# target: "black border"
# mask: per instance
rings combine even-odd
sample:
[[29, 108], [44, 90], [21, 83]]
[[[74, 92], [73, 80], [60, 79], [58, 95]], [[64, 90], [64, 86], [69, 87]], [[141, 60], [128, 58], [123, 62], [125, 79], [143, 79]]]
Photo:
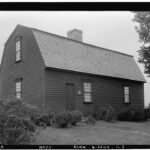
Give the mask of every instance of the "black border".
[[0, 145], [0, 149], [2, 150], [3, 149], [150, 149], [150, 145]]
[[48, 10], [55, 11], [53, 10], [58, 11], [147, 11], [145, 10], [149, 11], [150, 9], [150, 3], [148, 2], [0, 2], [0, 10], [7, 11], [50, 11]]
[[[148, 2], [0, 2], [0, 11], [149, 11], [150, 9], [150, 3]], [[96, 149], [125, 149], [150, 149], [150, 145], [0, 145], [0, 149], [49, 149]]]

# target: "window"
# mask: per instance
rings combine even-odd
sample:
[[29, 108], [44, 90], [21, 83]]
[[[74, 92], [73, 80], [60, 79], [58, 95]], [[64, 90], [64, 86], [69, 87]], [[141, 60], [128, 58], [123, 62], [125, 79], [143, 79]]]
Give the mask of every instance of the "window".
[[16, 62], [20, 61], [21, 59], [21, 41], [19, 39], [16, 43]]
[[92, 102], [91, 95], [91, 83], [84, 83], [84, 102], [88, 102], [86, 103], [91, 102]]
[[21, 98], [21, 80], [17, 80], [16, 83], [15, 87], [16, 85], [16, 95], [15, 93], [16, 97], [17, 98]]
[[129, 99], [129, 87], [128, 86], [124, 86], [124, 101], [125, 103], [129, 103], [130, 102]]

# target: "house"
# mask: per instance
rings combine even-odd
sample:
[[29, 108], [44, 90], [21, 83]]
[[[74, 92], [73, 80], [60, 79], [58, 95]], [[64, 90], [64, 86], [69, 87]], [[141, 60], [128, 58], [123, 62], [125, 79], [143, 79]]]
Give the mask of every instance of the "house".
[[9, 96], [14, 95], [18, 98], [22, 98], [26, 102], [37, 106], [42, 109], [52, 109], [53, 111], [70, 110], [77, 109], [86, 113], [90, 112], [99, 107], [104, 107], [110, 105], [119, 110], [125, 109], [131, 107], [137, 107], [144, 108], [144, 84], [146, 81], [132, 56], [118, 52], [95, 46], [82, 42], [82, 31], [76, 29], [72, 30], [67, 33], [67, 38], [32, 28], [26, 27], [18, 24], [6, 42], [2, 58], [1, 69], [2, 86], [1, 97], [6, 98]]

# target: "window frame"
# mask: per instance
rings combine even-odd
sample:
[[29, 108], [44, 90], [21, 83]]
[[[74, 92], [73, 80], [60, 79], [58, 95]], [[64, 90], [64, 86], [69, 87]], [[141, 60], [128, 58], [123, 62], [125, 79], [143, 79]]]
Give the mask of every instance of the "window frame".
[[[15, 82], [15, 97], [18, 99], [22, 99], [22, 78], [18, 79], [16, 79]], [[20, 90], [18, 92], [17, 89], [17, 83], [20, 83]], [[20, 98], [17, 97], [17, 94], [20, 93]]]
[[[17, 38], [19, 39], [15, 40], [15, 62], [17, 63], [21, 61], [22, 59], [22, 51], [21, 53], [22, 46], [22, 42], [21, 38]], [[20, 42], [20, 46], [19, 44], [20, 48], [19, 50], [17, 50], [17, 42]], [[19, 60], [17, 60], [18, 55], [19, 53]]]
[[[88, 81], [84, 81], [83, 84], [83, 102], [87, 104], [89, 104], [93, 103], [92, 96], [92, 83]], [[85, 101], [85, 93], [91, 94], [90, 95], [91, 98], [90, 101]], [[90, 91], [85, 91], [85, 83], [90, 84]]]
[[[123, 88], [123, 92], [124, 100], [124, 104], [130, 104], [130, 86], [128, 85], [124, 85]], [[125, 89], [127, 86], [128, 90], [128, 94], [125, 93]], [[125, 97], [128, 96], [128, 102], [127, 102]]]

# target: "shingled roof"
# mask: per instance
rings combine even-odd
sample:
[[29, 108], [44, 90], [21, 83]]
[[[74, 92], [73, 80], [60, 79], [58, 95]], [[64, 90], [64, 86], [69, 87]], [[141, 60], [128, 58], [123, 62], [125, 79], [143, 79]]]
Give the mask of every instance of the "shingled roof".
[[45, 63], [46, 67], [49, 67], [61, 69], [73, 71], [87, 73], [106, 76], [132, 80], [137, 81], [146, 82], [146, 81], [143, 75], [137, 65], [133, 57], [133, 56], [121, 53], [103, 48], [91, 45], [73, 40], [60, 36], [32, 28], [27, 29], [31, 29], [34, 35], [42, 55], [43, 59]]
[[46, 66], [56, 68], [74, 71], [87, 73], [112, 77], [127, 79], [138, 81], [146, 82], [146, 81], [140, 70], [137, 65], [133, 57], [133, 56], [106, 49], [79, 42], [72, 40], [66, 38], [42, 31], [34, 29], [32, 29], [33, 32], [44, 60]]
[[84, 42], [79, 42], [72, 40], [66, 38], [42, 31], [34, 29], [33, 28], [33, 32], [44, 60], [46, 66], [56, 68], [74, 71], [88, 73], [92, 74], [101, 75], [120, 78], [133, 80], [137, 81], [146, 82], [146, 81], [140, 70], [137, 65], [133, 57], [133, 56], [113, 51], [83, 43]]

